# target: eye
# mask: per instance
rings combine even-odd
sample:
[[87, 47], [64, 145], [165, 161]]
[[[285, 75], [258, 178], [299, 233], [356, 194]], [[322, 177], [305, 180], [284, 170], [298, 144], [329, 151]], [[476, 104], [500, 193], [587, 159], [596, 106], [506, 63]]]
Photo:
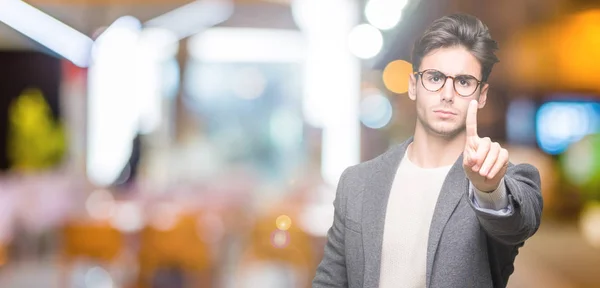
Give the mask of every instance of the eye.
[[476, 80], [469, 77], [462, 77], [458, 78], [458, 76], [456, 79], [459, 86], [466, 87], [472, 86], [476, 84]]
[[443, 81], [443, 77], [440, 74], [436, 73], [428, 73], [426, 79], [427, 80], [431, 82], [438, 82]]

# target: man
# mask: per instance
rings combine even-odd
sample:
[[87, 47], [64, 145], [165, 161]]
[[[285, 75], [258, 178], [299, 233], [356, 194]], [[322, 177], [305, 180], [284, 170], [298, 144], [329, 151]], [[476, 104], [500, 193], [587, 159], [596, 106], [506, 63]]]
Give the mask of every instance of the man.
[[414, 136], [374, 159], [346, 169], [340, 178], [334, 203], [335, 211], [334, 222], [329, 231], [323, 259], [317, 269], [313, 284], [314, 288], [327, 287], [505, 287], [514, 269], [513, 263], [519, 247], [538, 230], [542, 209], [539, 172], [529, 164], [514, 165], [509, 162], [509, 153], [497, 143], [477, 134], [477, 110], [485, 107], [489, 86], [486, 82], [494, 64], [498, 61], [494, 53], [498, 46], [491, 37], [486, 26], [478, 18], [460, 13], [437, 19], [415, 44], [412, 56], [414, 73], [410, 76], [408, 96], [416, 102], [417, 118]]

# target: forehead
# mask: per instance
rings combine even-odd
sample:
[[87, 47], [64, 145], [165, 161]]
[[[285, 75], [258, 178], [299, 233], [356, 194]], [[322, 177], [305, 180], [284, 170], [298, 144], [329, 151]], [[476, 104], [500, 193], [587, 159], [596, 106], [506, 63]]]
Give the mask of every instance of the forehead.
[[432, 51], [423, 57], [420, 71], [431, 69], [436, 69], [448, 75], [454, 75], [465, 74], [472, 75], [478, 78], [481, 78], [481, 66], [479, 62], [471, 53], [461, 46], [455, 46], [457, 47], [440, 48]]

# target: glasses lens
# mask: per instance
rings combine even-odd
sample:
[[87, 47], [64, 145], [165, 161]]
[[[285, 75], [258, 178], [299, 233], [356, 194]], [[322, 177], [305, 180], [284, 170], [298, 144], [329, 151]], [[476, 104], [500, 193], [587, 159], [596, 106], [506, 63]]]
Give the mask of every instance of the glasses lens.
[[440, 89], [444, 85], [446, 78], [446, 76], [440, 72], [435, 70], [428, 70], [423, 72], [422, 77], [422, 81], [424, 88], [430, 91], [436, 91]]
[[460, 95], [464, 96], [468, 96], [474, 93], [477, 88], [478, 84], [478, 81], [474, 77], [466, 75], [460, 75], [462, 76], [457, 76], [454, 80], [454, 85], [456, 92]]

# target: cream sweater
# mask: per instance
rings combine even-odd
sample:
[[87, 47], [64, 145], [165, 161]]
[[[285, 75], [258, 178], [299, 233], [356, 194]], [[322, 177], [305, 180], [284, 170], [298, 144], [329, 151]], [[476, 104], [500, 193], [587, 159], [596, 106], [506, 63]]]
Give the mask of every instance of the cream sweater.
[[[425, 287], [426, 279], [426, 260], [429, 230], [437, 200], [444, 181], [452, 166], [447, 166], [431, 169], [420, 168], [409, 160], [405, 154], [396, 174], [388, 201], [384, 230], [381, 260], [380, 288], [403, 287]], [[508, 203], [503, 181], [498, 189], [491, 193], [484, 193], [471, 188], [471, 193], [477, 206], [485, 210], [506, 210]], [[506, 211], [497, 211], [501, 214]]]

